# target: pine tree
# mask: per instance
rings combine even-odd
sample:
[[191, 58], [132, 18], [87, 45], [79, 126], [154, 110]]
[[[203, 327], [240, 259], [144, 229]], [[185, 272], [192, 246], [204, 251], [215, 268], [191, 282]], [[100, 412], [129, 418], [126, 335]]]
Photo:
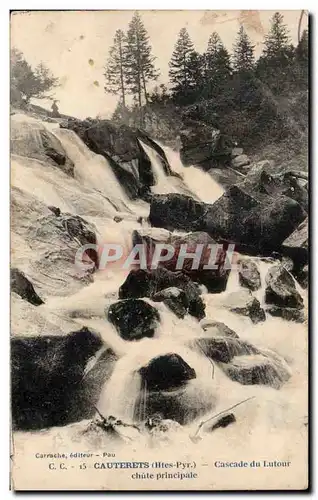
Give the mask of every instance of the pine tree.
[[206, 80], [205, 87], [208, 87], [208, 96], [216, 95], [220, 91], [223, 84], [227, 81], [231, 74], [231, 64], [230, 55], [224, 46], [219, 35], [215, 31], [209, 38], [207, 50], [204, 56], [205, 67], [204, 76]]
[[241, 26], [238, 32], [236, 43], [234, 44], [234, 48], [233, 65], [235, 69], [238, 73], [251, 72], [254, 68], [254, 47], [245, 31], [243, 26]]
[[122, 30], [118, 29], [116, 32], [114, 37], [113, 44], [109, 51], [109, 57], [105, 69], [105, 73], [104, 75], [106, 79], [105, 92], [107, 92], [115, 95], [120, 93], [121, 97], [122, 104], [125, 108], [125, 85], [124, 78], [125, 56], [125, 36]]
[[271, 20], [271, 26], [268, 34], [266, 35], [264, 43], [264, 49], [262, 54], [258, 61], [256, 71], [258, 77], [268, 85], [275, 94], [279, 94], [288, 93], [295, 84], [294, 80], [295, 66], [294, 62], [295, 48], [291, 45], [287, 28], [283, 22], [283, 15], [276, 11]]
[[276, 11], [271, 20], [271, 27], [269, 33], [266, 35], [264, 44], [265, 46], [262, 56], [269, 58], [276, 58], [280, 56], [284, 51], [288, 51], [290, 45], [290, 41], [287, 28], [283, 23], [283, 15]]
[[137, 95], [139, 107], [142, 107], [142, 93], [147, 104], [148, 101], [147, 88], [147, 82], [156, 80], [158, 78], [159, 74], [154, 65], [155, 58], [151, 55], [151, 46], [149, 42], [149, 37], [138, 12], [136, 12], [129, 24], [126, 40], [125, 61], [125, 80], [131, 94]]
[[179, 33], [179, 36], [169, 64], [169, 75], [172, 86], [173, 97], [178, 98], [178, 96], [187, 96], [193, 89], [198, 82], [197, 79], [199, 76], [201, 61], [199, 54], [195, 51], [194, 46], [188, 33], [186, 28], [182, 28]]

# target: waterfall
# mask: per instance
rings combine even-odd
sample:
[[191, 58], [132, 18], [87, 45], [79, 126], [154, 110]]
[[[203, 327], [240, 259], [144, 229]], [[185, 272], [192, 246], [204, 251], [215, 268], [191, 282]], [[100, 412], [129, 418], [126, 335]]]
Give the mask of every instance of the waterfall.
[[[97, 407], [105, 417], [111, 415], [132, 423], [137, 411], [141, 419], [146, 418], [151, 392], [142, 382], [138, 371], [155, 357], [170, 353], [178, 354], [196, 373], [196, 378], [189, 381], [180, 390], [168, 392], [165, 396], [170, 405], [177, 399], [190, 412], [195, 410], [198, 414], [194, 421], [184, 425], [185, 438], [180, 441], [176, 432], [174, 445], [185, 449], [199, 464], [201, 449], [189, 440], [201, 420], [251, 396], [256, 398], [235, 412], [236, 424], [227, 428], [203, 435], [209, 450], [227, 450], [227, 461], [231, 455], [245, 458], [249, 452], [259, 457], [258, 445], [266, 438], [274, 447], [278, 436], [290, 432], [291, 438], [298, 432], [306, 395], [303, 387], [307, 382], [307, 338], [303, 326], [268, 314], [265, 322], [254, 325], [249, 318], [228, 311], [222, 305], [228, 293], [240, 290], [237, 267], [232, 269], [225, 292], [218, 294], [203, 293], [202, 297], [206, 305], [206, 320], [222, 322], [237, 333], [242, 341], [250, 342], [265, 355], [271, 357], [279, 377], [283, 378], [286, 371], [284, 359], [292, 371], [292, 377], [278, 390], [260, 385], [244, 385], [228, 377], [221, 365], [212, 361], [199, 349], [195, 349], [196, 340], [206, 336], [200, 323], [189, 314], [180, 320], [165, 304], [143, 299], [159, 310], [160, 322], [153, 338], [131, 342], [123, 340], [113, 326], [106, 320], [105, 306], [118, 300], [118, 291], [130, 270], [123, 271], [117, 262], [108, 269], [96, 272], [92, 283], [70, 297], [50, 297], [38, 309], [48, 321], [55, 314], [57, 324], [61, 321], [61, 331], [66, 320], [72, 322], [72, 330], [83, 325], [96, 331], [108, 347], [112, 348], [118, 358], [111, 376], [103, 385]], [[46, 204], [59, 206], [63, 210], [78, 214], [96, 225], [99, 243], [121, 243], [126, 254], [130, 249], [133, 229], [140, 228], [139, 216], [147, 217], [149, 204], [142, 201], [130, 202], [106, 159], [90, 151], [74, 132], [51, 125], [44, 125], [60, 140], [68, 156], [75, 165], [75, 179], [62, 172], [56, 167], [34, 158], [27, 158], [21, 154], [14, 155], [12, 163], [12, 184]], [[141, 145], [150, 159], [156, 182], [152, 189], [153, 193], [184, 193], [211, 204], [225, 192], [208, 174], [196, 166], [184, 167], [177, 152], [160, 144], [166, 155], [172, 171], [181, 175], [183, 179], [166, 175], [159, 154], [141, 140]], [[252, 293], [264, 307], [265, 277], [268, 269], [276, 263], [252, 257], [259, 266], [261, 277], [261, 289]], [[255, 363], [260, 361], [260, 357], [246, 350], [236, 352], [241, 363], [254, 359]], [[144, 452], [146, 433], [141, 433], [139, 442], [134, 441], [133, 446]], [[123, 219], [118, 223], [112, 219], [119, 214]], [[48, 435], [55, 435], [56, 430], [48, 429]], [[291, 422], [291, 430], [287, 429], [286, 421]], [[68, 432], [59, 427], [58, 433]], [[72, 449], [65, 435], [65, 442]], [[30, 118], [30, 127], [35, 125]]]
[[117, 179], [107, 159], [100, 155], [93, 153], [83, 142], [73, 130], [59, 128], [55, 130], [55, 134], [60, 140], [68, 156], [73, 162], [75, 166], [74, 176], [79, 182], [88, 187], [95, 190], [104, 196], [109, 200], [114, 207], [114, 211], [122, 211], [130, 212], [130, 202], [124, 190]]
[[184, 167], [180, 158], [180, 154], [169, 147], [162, 145], [157, 141], [164, 151], [172, 170], [182, 175], [185, 184], [189, 190], [193, 192], [198, 199], [207, 203], [214, 203], [224, 192], [224, 190], [209, 174], [198, 167], [194, 166]]
[[139, 142], [150, 159], [154, 175], [157, 183], [152, 188], [153, 193], [158, 194], [178, 193], [182, 194], [191, 195], [202, 202], [213, 203], [223, 194], [224, 190], [210, 175], [198, 167], [192, 166], [188, 167], [184, 167], [181, 161], [179, 154], [170, 148], [163, 145], [157, 141], [157, 143], [164, 151], [172, 171], [180, 175], [183, 180], [173, 176], [169, 176], [165, 173], [162, 161], [159, 155], [154, 149], [147, 145], [141, 139]]

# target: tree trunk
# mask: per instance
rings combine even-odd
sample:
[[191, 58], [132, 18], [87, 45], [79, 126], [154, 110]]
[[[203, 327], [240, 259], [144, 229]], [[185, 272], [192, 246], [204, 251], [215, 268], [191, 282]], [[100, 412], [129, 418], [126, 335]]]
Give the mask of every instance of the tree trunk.
[[126, 107], [125, 102], [125, 91], [124, 84], [123, 65], [123, 60], [122, 47], [121, 40], [119, 45], [120, 57], [120, 77], [121, 85], [122, 101], [124, 109]]
[[144, 74], [142, 70], [142, 75], [143, 87], [144, 93], [146, 104], [148, 104], [148, 99], [147, 95], [146, 84]]

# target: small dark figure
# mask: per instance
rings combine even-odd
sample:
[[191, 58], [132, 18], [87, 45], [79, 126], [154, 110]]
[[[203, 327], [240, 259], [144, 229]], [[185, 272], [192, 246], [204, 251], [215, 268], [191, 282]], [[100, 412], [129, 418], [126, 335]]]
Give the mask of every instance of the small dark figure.
[[55, 99], [51, 107], [52, 111], [52, 116], [55, 117], [60, 117], [60, 115], [57, 104], [58, 101], [56, 100]]

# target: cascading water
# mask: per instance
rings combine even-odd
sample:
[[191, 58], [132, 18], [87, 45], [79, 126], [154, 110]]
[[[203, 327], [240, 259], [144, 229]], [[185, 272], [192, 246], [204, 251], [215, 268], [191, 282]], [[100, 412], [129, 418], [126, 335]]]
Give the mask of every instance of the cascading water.
[[[292, 439], [304, 416], [302, 412], [306, 405], [306, 392], [303, 387], [307, 379], [307, 339], [303, 326], [268, 315], [265, 322], [254, 325], [249, 318], [230, 312], [222, 306], [228, 293], [239, 289], [237, 269], [232, 269], [226, 291], [220, 294], [203, 293], [203, 298], [206, 305], [206, 318], [224, 323], [238, 334], [241, 340], [249, 342], [264, 352], [272, 351], [287, 360], [293, 375], [279, 391], [269, 386], [243, 385], [230, 379], [218, 365], [207, 358], [203, 351], [195, 347], [195, 341], [205, 335], [199, 322], [188, 314], [183, 320], [178, 318], [162, 303], [147, 301], [159, 311], [161, 321], [153, 338], [130, 342], [121, 339], [113, 326], [105, 320], [105, 305], [118, 300], [118, 290], [129, 272], [115, 266], [107, 270], [99, 270], [94, 277], [94, 282], [70, 297], [53, 297], [37, 308], [49, 320], [51, 315], [72, 321], [74, 325], [84, 325], [97, 331], [118, 357], [113, 373], [102, 389], [97, 407], [104, 416], [113, 415], [132, 423], [137, 410], [139, 416], [146, 417], [150, 391], [141, 382], [138, 370], [155, 357], [169, 353], [176, 353], [195, 370], [196, 378], [188, 382], [182, 390], [182, 403], [189, 408], [197, 408], [200, 417], [169, 434], [170, 443], [191, 456], [191, 460], [201, 460], [201, 450], [188, 438], [195, 433], [201, 420], [250, 397], [254, 397], [235, 411], [237, 424], [226, 429], [204, 435], [208, 449], [226, 449], [226, 460], [239, 457], [257, 456], [258, 448], [266, 435], [267, 445], [278, 451], [277, 437], [284, 434], [286, 443]], [[136, 218], [149, 212], [149, 205], [144, 202], [133, 203], [128, 200], [105, 159], [93, 154], [74, 133], [66, 130], [55, 130], [50, 124], [49, 129], [59, 138], [67, 154], [75, 164], [75, 179], [68, 178], [65, 174], [39, 160], [16, 156], [13, 166], [13, 184], [46, 203], [58, 206], [63, 210], [81, 215], [94, 223], [98, 232], [99, 242], [122, 243], [128, 253], [130, 248], [132, 230], [141, 227]], [[191, 192], [200, 200], [211, 203], [223, 194], [223, 189], [206, 173], [195, 167], [183, 168], [178, 153], [162, 145], [172, 170], [183, 175], [184, 181], [166, 175], [157, 154], [147, 145], [140, 143], [151, 160], [157, 183], [152, 189], [154, 193]], [[38, 438], [39, 449], [52, 441], [52, 436], [63, 435], [62, 449], [74, 449], [66, 431], [51, 429]], [[265, 274], [273, 263], [255, 259], [260, 268], [262, 288], [254, 293], [263, 306], [265, 289]], [[143, 451], [148, 442], [147, 433], [140, 433], [133, 443], [134, 450]], [[119, 224], [112, 219], [120, 213], [123, 219]], [[29, 434], [25, 433], [21, 438], [24, 442]], [[34, 438], [31, 445], [34, 451], [35, 443]], [[222, 459], [223, 450], [217, 458]]]
[[150, 159], [156, 180], [156, 184], [152, 187], [152, 191], [156, 194], [181, 193], [182, 194], [191, 195], [200, 200], [208, 203], [212, 203], [222, 195], [224, 190], [209, 174], [194, 166], [184, 167], [180, 159], [180, 155], [168, 147], [164, 146], [157, 141], [157, 144], [162, 148], [166, 155], [169, 164], [173, 172], [180, 174], [183, 180], [172, 176], [167, 176], [164, 170], [163, 165], [158, 153], [152, 148], [144, 143], [143, 141], [139, 140], [144, 150]]

